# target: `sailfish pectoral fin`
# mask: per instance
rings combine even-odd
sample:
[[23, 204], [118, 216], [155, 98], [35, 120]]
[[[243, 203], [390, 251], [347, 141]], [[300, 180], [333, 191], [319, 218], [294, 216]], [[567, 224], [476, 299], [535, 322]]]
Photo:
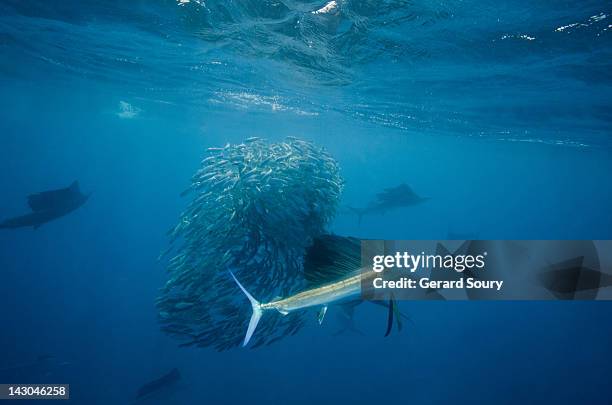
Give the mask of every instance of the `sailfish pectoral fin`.
[[[379, 301], [371, 301], [371, 303], [387, 308], [388, 313], [387, 326], [388, 332], [384, 335], [387, 336], [391, 331], [393, 321], [394, 317], [398, 331], [401, 331], [403, 327], [403, 323], [402, 320], [405, 320], [410, 323], [414, 326], [414, 323], [410, 317], [401, 312], [398, 303], [392, 296], [389, 302]], [[390, 315], [389, 312], [393, 312]]]
[[399, 310], [397, 302], [394, 300], [392, 300], [393, 306], [393, 310], [396, 322], [396, 324], [398, 332], [401, 332], [403, 325], [401, 319], [401, 313]]
[[384, 337], [388, 337], [391, 332], [393, 324], [394, 312], [394, 302], [392, 298], [389, 301], [388, 311], [387, 328]]
[[319, 311], [317, 315], [317, 319], [320, 326], [321, 325], [323, 321], [327, 311], [328, 307], [327, 305], [324, 305]]

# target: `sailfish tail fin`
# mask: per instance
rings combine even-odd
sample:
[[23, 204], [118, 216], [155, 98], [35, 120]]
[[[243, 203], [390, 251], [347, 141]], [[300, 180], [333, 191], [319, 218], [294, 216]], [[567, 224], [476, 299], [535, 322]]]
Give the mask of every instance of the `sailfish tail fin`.
[[244, 288], [232, 272], [230, 270], [230, 274], [238, 286], [250, 301], [252, 308], [252, 314], [245, 337], [243, 344], [243, 347], [247, 346], [260, 320], [263, 313], [260, 303]]

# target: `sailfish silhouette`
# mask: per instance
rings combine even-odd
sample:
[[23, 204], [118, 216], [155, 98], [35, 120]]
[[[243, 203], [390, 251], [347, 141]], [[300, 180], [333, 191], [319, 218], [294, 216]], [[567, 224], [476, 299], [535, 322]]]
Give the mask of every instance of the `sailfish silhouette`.
[[78, 181], [74, 181], [69, 187], [60, 189], [40, 192], [28, 196], [28, 204], [32, 211], [31, 213], [7, 219], [0, 224], [0, 229], [27, 227], [32, 227], [36, 229], [45, 223], [56, 219], [66, 215], [83, 205], [88, 199], [90, 195], [83, 194], [80, 190]]

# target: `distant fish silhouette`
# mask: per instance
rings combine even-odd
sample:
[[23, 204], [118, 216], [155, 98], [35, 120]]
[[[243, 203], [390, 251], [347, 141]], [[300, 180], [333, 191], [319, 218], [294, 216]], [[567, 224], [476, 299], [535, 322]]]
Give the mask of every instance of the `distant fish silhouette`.
[[347, 334], [351, 334], [364, 336], [365, 334], [360, 330], [356, 327], [354, 317], [355, 310], [357, 305], [361, 304], [361, 300], [355, 300], [339, 305], [341, 311], [338, 312], [336, 318], [340, 328], [332, 334], [335, 336], [343, 335]]
[[[340, 328], [331, 335], [338, 336], [346, 334], [351, 334], [365, 336], [365, 333], [358, 329], [355, 324], [354, 315], [356, 307], [364, 301], [359, 300], [354, 300], [338, 305], [342, 311], [337, 313], [337, 320], [340, 326]], [[412, 320], [406, 315], [400, 312], [396, 301], [392, 298], [388, 301], [368, 301], [371, 303], [383, 307], [387, 309], [387, 328], [385, 333], [385, 337], [391, 333], [392, 326], [394, 322], [396, 323], [398, 332], [402, 330], [403, 326], [402, 319], [412, 323]]]
[[562, 262], [551, 265], [545, 271], [538, 275], [538, 279], [542, 286], [552, 293], [558, 299], [572, 300], [577, 298], [576, 295], [580, 293], [579, 299], [595, 299], [600, 288], [608, 287], [612, 285], [612, 275], [584, 266], [585, 256], [580, 256]]
[[171, 371], [159, 378], [151, 381], [145, 384], [138, 389], [136, 396], [135, 401], [139, 401], [143, 399], [147, 398], [167, 388], [176, 384], [176, 382], [180, 380], [181, 376], [180, 372], [177, 368], [173, 368]]
[[[432, 271], [431, 280], [440, 281], [456, 281], [470, 278], [483, 281], [497, 280], [501, 278], [500, 273], [500, 264], [501, 260], [497, 255], [493, 254], [487, 258], [486, 271], [482, 271], [474, 268], [465, 268], [462, 272], [450, 271]], [[477, 256], [487, 252], [496, 252], [497, 241], [483, 240], [465, 240], [461, 245], [452, 251], [439, 241], [436, 246], [436, 255], [444, 257], [449, 256], [467, 256], [465, 255]], [[488, 289], [482, 289], [466, 288], [465, 293], [470, 300], [494, 299], [496, 296], [496, 291]], [[431, 294], [430, 298], [446, 299], [442, 291], [430, 288], [427, 294]], [[509, 241], [504, 241], [503, 245], [505, 249], [513, 249], [514, 245]]]
[[378, 193], [375, 200], [371, 201], [365, 208], [359, 208], [347, 207], [348, 209], [357, 214], [359, 224], [360, 224], [364, 215], [377, 214], [383, 214], [390, 210], [405, 207], [417, 205], [430, 199], [427, 197], [421, 197], [414, 192], [407, 184], [404, 183], [398, 186], [386, 189], [382, 192]]
[[34, 194], [28, 196], [28, 204], [33, 212], [28, 214], [8, 219], [0, 224], [0, 229], [9, 228], [32, 227], [36, 229], [45, 223], [64, 216], [75, 210], [84, 204], [88, 199], [90, 195], [85, 195], [80, 192], [78, 181], [74, 181], [69, 187], [61, 189], [46, 191]]

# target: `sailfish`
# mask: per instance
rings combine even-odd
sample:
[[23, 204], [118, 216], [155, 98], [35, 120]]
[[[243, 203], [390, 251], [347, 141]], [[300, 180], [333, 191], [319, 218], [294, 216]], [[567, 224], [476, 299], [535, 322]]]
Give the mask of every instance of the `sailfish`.
[[364, 208], [346, 207], [351, 211], [358, 215], [358, 223], [361, 224], [364, 215], [377, 214], [383, 214], [391, 210], [404, 207], [408, 207], [418, 205], [430, 199], [429, 197], [422, 197], [415, 193], [409, 185], [403, 183], [398, 186], [386, 189], [375, 196], [377, 197]]
[[[313, 244], [307, 252], [304, 263], [304, 272], [307, 283], [312, 287], [298, 293], [285, 298], [281, 298], [265, 303], [259, 302], [239, 281], [232, 271], [229, 272], [234, 281], [251, 303], [252, 314], [242, 346], [247, 346], [256, 329], [261, 318], [266, 311], [275, 311], [283, 315], [296, 311], [312, 308], [318, 308], [318, 320], [321, 325], [330, 304], [340, 304], [355, 305], [355, 301], [360, 299], [362, 278], [361, 265], [360, 242], [357, 238], [330, 235], [324, 235], [315, 239]], [[390, 334], [395, 316], [398, 328], [401, 331], [401, 316], [394, 300], [390, 299], [389, 303], [373, 302], [388, 308], [388, 323], [385, 337]]]
[[69, 187], [59, 189], [40, 192], [28, 196], [28, 204], [32, 211], [31, 213], [7, 219], [0, 224], [0, 229], [27, 227], [39, 228], [43, 224], [64, 216], [72, 212], [83, 205], [88, 199], [90, 195], [83, 194], [80, 190], [78, 181], [74, 181]]

